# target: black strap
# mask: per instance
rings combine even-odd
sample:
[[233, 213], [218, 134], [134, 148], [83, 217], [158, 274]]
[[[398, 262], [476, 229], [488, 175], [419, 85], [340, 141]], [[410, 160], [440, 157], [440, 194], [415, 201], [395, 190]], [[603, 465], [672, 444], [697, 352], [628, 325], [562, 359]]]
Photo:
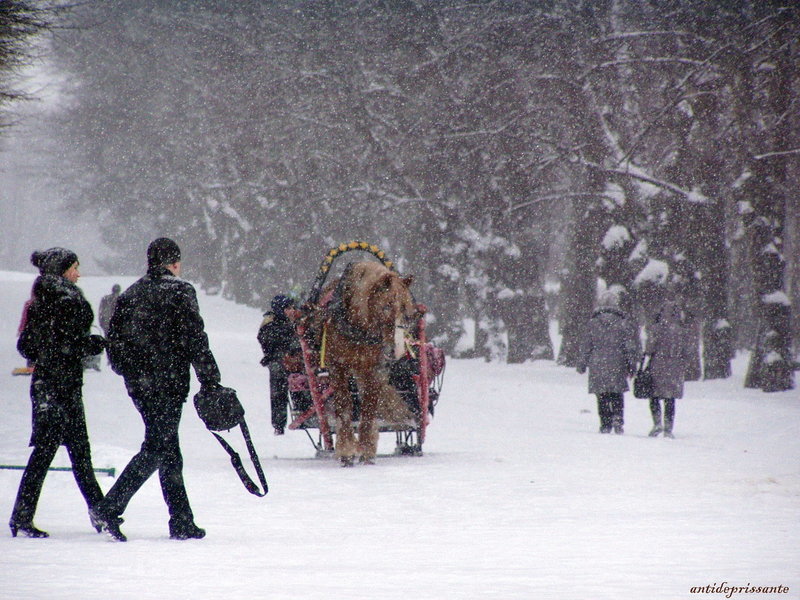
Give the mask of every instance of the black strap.
[[250, 436], [246, 421], [242, 419], [240, 427], [250, 455], [251, 460], [255, 467], [263, 492], [259, 489], [258, 485], [254, 483], [244, 468], [242, 461], [238, 453], [217, 433], [213, 431], [211, 432], [230, 456], [232, 465], [239, 476], [246, 489], [252, 494], [261, 497], [265, 496], [269, 491], [266, 479], [258, 457]]

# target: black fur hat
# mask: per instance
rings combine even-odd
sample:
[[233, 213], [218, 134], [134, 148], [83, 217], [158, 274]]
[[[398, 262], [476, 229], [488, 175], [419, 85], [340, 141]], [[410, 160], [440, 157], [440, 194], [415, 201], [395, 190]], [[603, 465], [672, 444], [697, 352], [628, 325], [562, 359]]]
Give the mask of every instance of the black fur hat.
[[171, 238], [162, 237], [155, 240], [148, 245], [147, 254], [148, 268], [157, 267], [163, 265], [169, 265], [181, 260], [181, 252], [179, 246]]
[[64, 274], [74, 263], [78, 262], [77, 254], [70, 250], [59, 247], [54, 247], [44, 251], [34, 251], [30, 259], [32, 264], [37, 267], [42, 275], [49, 274], [60, 276]]

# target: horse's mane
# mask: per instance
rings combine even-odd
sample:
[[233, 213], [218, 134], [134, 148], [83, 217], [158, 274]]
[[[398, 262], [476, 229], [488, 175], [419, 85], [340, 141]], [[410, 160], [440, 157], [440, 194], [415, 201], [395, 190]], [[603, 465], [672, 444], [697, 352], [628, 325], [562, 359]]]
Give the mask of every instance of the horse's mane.
[[404, 285], [399, 275], [395, 272], [390, 270], [380, 263], [370, 261], [352, 264], [349, 275], [349, 280], [344, 284], [348, 290], [346, 307], [353, 322], [358, 325], [364, 327], [370, 325], [371, 318], [370, 309], [370, 303], [379, 295], [385, 292], [396, 294], [404, 293], [402, 286]]

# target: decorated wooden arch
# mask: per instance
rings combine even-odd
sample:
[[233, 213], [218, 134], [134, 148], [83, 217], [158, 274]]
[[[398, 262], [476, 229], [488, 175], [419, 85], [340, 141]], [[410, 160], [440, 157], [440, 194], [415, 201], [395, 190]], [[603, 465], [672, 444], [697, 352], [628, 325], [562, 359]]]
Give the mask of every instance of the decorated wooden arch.
[[349, 242], [340, 244], [330, 249], [325, 256], [321, 263], [316, 277], [312, 285], [308, 301], [312, 304], [318, 303], [320, 293], [329, 272], [335, 260], [342, 255], [348, 252], [355, 250], [369, 253], [376, 257], [384, 266], [393, 271], [397, 271], [393, 262], [387, 258], [385, 252], [376, 245], [363, 241], [358, 240], [354, 240]]

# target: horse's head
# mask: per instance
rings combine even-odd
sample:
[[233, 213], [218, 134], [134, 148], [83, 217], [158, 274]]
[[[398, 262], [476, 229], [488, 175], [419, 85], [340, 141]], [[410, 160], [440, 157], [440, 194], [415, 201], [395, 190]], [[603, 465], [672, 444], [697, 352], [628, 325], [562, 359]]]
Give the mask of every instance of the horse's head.
[[418, 315], [417, 309], [409, 288], [412, 282], [413, 277], [402, 277], [395, 272], [376, 262], [365, 262], [354, 264], [352, 292], [350, 306], [352, 313], [361, 326], [382, 337], [386, 341], [393, 339], [397, 328], [412, 327]]

